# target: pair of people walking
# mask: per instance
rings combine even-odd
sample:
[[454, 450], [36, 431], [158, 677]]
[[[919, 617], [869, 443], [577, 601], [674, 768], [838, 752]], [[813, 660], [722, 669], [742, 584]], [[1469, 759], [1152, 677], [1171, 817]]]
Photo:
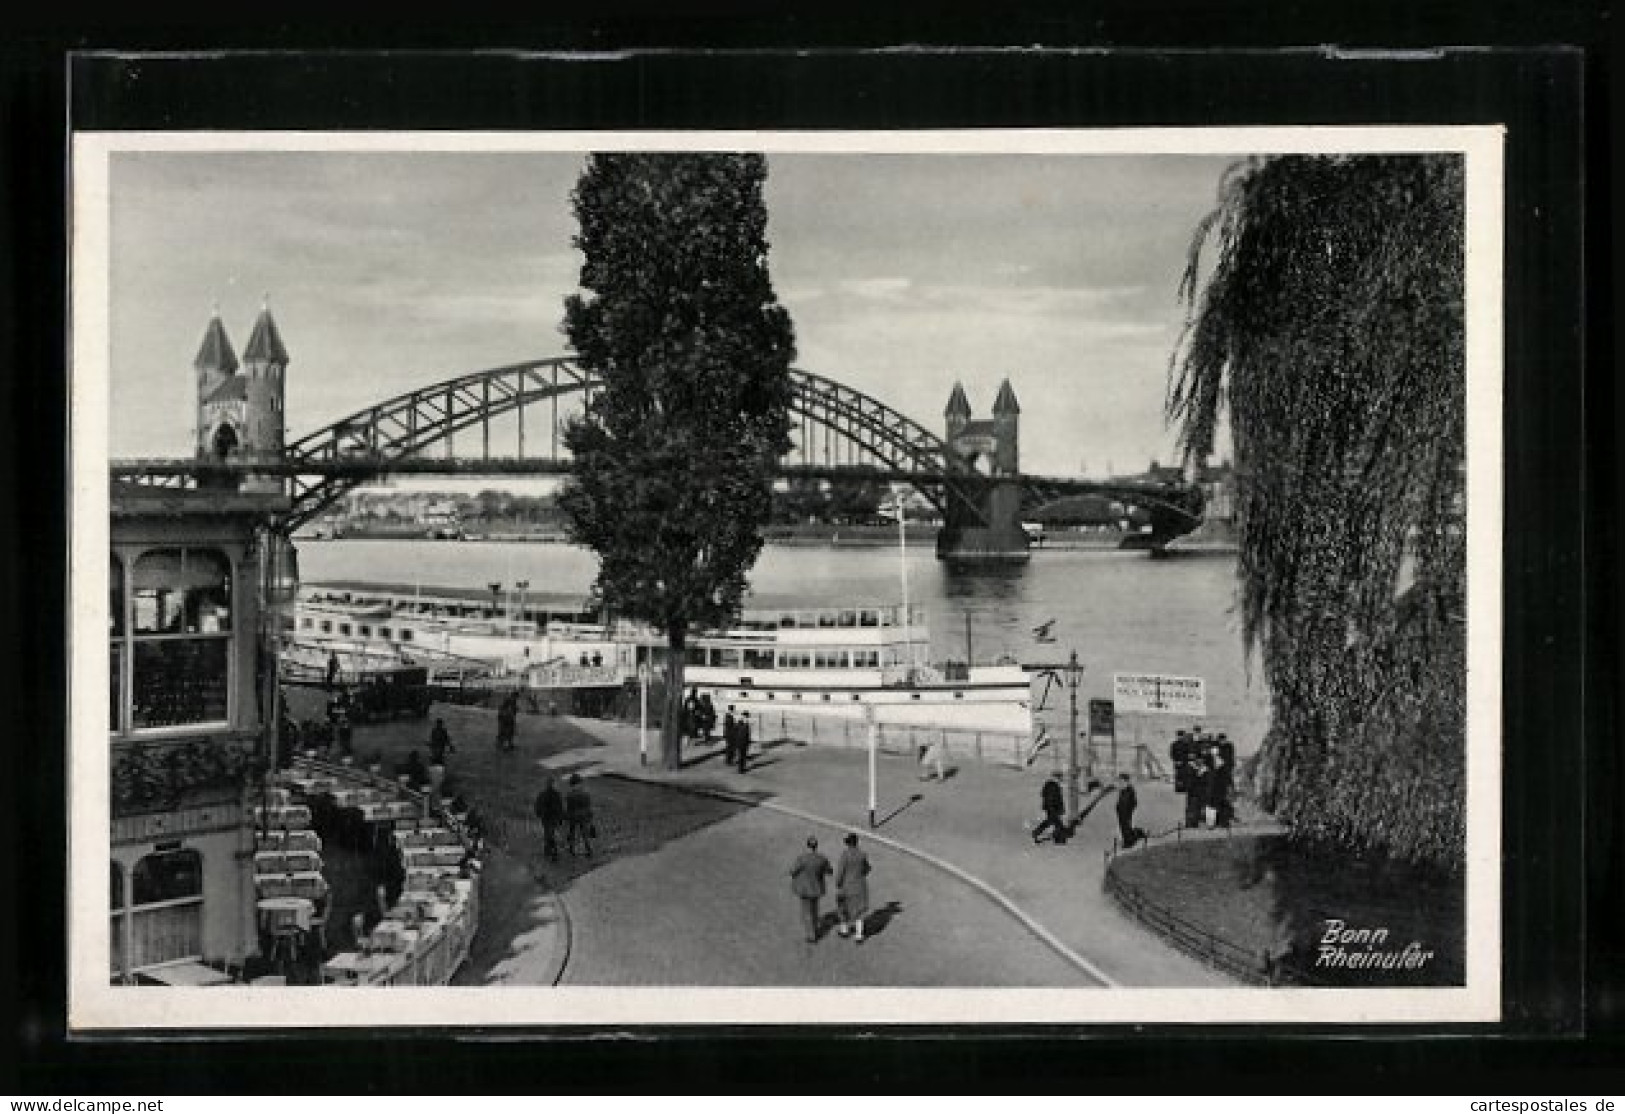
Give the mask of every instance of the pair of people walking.
[[549, 774], [534, 803], [534, 811], [543, 826], [545, 858], [556, 863], [559, 857], [558, 829], [565, 827], [565, 847], [574, 856], [578, 840], [585, 856], [593, 857], [591, 841], [597, 835], [591, 798], [579, 774], [570, 774], [568, 793], [560, 794], [554, 775]]
[[825, 879], [833, 875], [837, 893], [838, 935], [852, 936], [859, 945], [865, 941], [864, 927], [869, 904], [868, 882], [871, 866], [866, 855], [858, 846], [858, 836], [849, 832], [844, 838], [845, 845], [836, 868], [819, 851], [816, 837], [808, 837], [805, 851], [795, 860], [790, 872], [793, 892], [798, 899], [807, 943], [817, 943], [822, 933], [821, 901], [826, 891]]

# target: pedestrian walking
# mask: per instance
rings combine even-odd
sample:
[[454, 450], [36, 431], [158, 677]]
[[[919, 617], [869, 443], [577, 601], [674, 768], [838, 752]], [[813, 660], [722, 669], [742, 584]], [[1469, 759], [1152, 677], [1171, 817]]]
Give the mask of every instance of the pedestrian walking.
[[837, 931], [842, 936], [853, 935], [857, 944], [864, 943], [864, 921], [869, 905], [868, 882], [871, 866], [866, 854], [859, 848], [857, 833], [848, 833], [844, 838], [845, 847], [841, 854], [835, 875], [838, 911], [841, 923]]
[[341, 753], [346, 756], [353, 756], [353, 729], [351, 719], [347, 711], [341, 707], [338, 714], [336, 725], [337, 742]]
[[1133, 826], [1133, 818], [1137, 805], [1137, 793], [1129, 773], [1121, 773], [1120, 778], [1116, 810], [1122, 844], [1124, 848], [1134, 847], [1145, 834]]
[[1061, 785], [1056, 775], [1051, 775], [1044, 783], [1041, 789], [1040, 802], [1044, 818], [1032, 831], [1033, 842], [1038, 843], [1044, 831], [1052, 831], [1052, 841], [1058, 844], [1065, 842], [1068, 834], [1064, 816], [1065, 805]]
[[496, 746], [499, 751], [508, 752], [514, 750], [518, 704], [518, 696], [516, 692], [505, 696], [499, 705], [497, 716], [497, 731]]
[[747, 772], [749, 752], [752, 743], [750, 714], [748, 711], [743, 714], [736, 727], [736, 758], [738, 771], [742, 774]]
[[1232, 798], [1233, 768], [1222, 747], [1216, 743], [1211, 753], [1211, 767], [1208, 777], [1208, 800], [1213, 826], [1226, 829], [1231, 826], [1233, 814]]
[[708, 692], [700, 696], [698, 713], [701, 736], [702, 741], [708, 744], [717, 723], [717, 716], [712, 697]]
[[700, 737], [700, 705], [697, 688], [691, 688], [684, 699], [681, 709], [681, 733], [683, 737], [698, 741]]
[[325, 690], [332, 691], [338, 683], [341, 671], [340, 663], [335, 650], [329, 656], [326, 666], [324, 686]]
[[570, 774], [569, 789], [565, 796], [566, 848], [571, 854], [576, 854], [576, 841], [579, 836], [585, 855], [592, 857], [591, 839], [596, 835], [591, 798], [584, 786], [580, 774]]
[[790, 870], [792, 891], [798, 899], [807, 943], [814, 943], [818, 940], [821, 927], [821, 900], [825, 892], [825, 878], [832, 874], [831, 864], [818, 850], [817, 837], [808, 837], [805, 851], [797, 857]]
[[725, 764], [732, 765], [735, 761], [737, 749], [737, 733], [738, 725], [735, 715], [735, 709], [733, 705], [729, 705], [724, 717], [722, 732]]
[[544, 855], [550, 861], [556, 862], [559, 856], [558, 841], [558, 830], [565, 820], [565, 802], [557, 787], [555, 776], [548, 774], [534, 802], [534, 811], [542, 825], [544, 837]]
[[946, 780], [945, 749], [941, 740], [937, 739], [923, 747], [920, 754], [920, 767], [919, 780], [931, 780], [941, 782]]
[[429, 744], [430, 762], [437, 765], [445, 765], [448, 754], [456, 750], [442, 718], [437, 718], [431, 732]]

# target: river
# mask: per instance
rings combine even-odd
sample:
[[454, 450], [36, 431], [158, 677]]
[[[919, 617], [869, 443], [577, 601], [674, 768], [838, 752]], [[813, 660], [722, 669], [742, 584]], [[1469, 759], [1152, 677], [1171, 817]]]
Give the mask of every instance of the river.
[[[1111, 697], [1114, 672], [1201, 677], [1205, 683], [1208, 713], [1198, 721], [1208, 730], [1227, 732], [1242, 754], [1255, 750], [1268, 723], [1268, 698], [1258, 662], [1249, 670], [1242, 650], [1234, 555], [1188, 553], [1154, 561], [1145, 552], [1035, 549], [1025, 567], [951, 569], [925, 547], [910, 547], [906, 559], [909, 599], [928, 611], [934, 661], [965, 658], [967, 615], [971, 653], [981, 663], [1006, 653], [1025, 663], [1063, 663], [1074, 649], [1084, 670], [1079, 693], [1080, 723], [1086, 723], [1088, 699]], [[342, 579], [474, 588], [526, 579], [532, 592], [586, 595], [596, 572], [596, 558], [587, 550], [560, 544], [402, 540], [299, 540], [300, 575], [305, 582]], [[831, 606], [895, 601], [902, 595], [902, 565], [897, 548], [768, 546], [750, 576], [755, 601], [764, 605]], [[1188, 716], [1119, 716], [1119, 744], [1132, 746], [1137, 735], [1163, 755], [1172, 729], [1188, 725]], [[1056, 687], [1043, 700], [1039, 718], [1065, 738], [1068, 695]], [[1051, 641], [1039, 642], [1033, 631], [1048, 621]]]

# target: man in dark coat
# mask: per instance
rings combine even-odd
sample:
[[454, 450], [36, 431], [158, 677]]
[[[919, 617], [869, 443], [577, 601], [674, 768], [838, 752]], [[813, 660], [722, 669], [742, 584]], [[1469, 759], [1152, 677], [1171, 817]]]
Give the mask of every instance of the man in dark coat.
[[1064, 816], [1065, 805], [1061, 785], [1056, 776], [1051, 775], [1044, 783], [1041, 789], [1041, 807], [1045, 817], [1032, 832], [1032, 838], [1035, 843], [1040, 842], [1040, 837], [1046, 830], [1053, 830], [1052, 840], [1057, 843], [1065, 842], [1067, 832]]
[[1127, 773], [1121, 773], [1116, 804], [1116, 810], [1122, 844], [1124, 848], [1133, 847], [1139, 840], [1139, 834], [1133, 824], [1133, 817], [1137, 804], [1137, 793], [1133, 785], [1131, 776]]
[[722, 733], [725, 763], [731, 765], [735, 762], [737, 750], [737, 735], [738, 725], [734, 712], [734, 706], [730, 705], [724, 717]]
[[505, 696], [500, 703], [497, 714], [497, 732], [496, 745], [498, 750], [506, 752], [514, 750], [518, 705], [518, 696], [516, 692]]
[[832, 872], [831, 864], [818, 850], [817, 837], [809, 837], [806, 843], [806, 850], [795, 860], [790, 871], [793, 892], [798, 899], [807, 943], [814, 943], [818, 940], [821, 927], [820, 901], [825, 892], [825, 880]]
[[543, 827], [544, 839], [544, 853], [549, 861], [558, 861], [558, 830], [565, 820], [565, 800], [559, 792], [553, 775], [549, 774], [534, 803], [534, 810]]
[[701, 738], [703, 742], [709, 743], [717, 722], [717, 717], [712, 697], [708, 692], [700, 696], [698, 718]]
[[1185, 824], [1186, 828], [1200, 828], [1203, 823], [1203, 810], [1208, 801], [1210, 768], [1207, 746], [1197, 740], [1191, 747], [1186, 797]]
[[1187, 731], [1179, 730], [1169, 748], [1169, 755], [1174, 778], [1174, 790], [1176, 794], [1188, 793], [1189, 783], [1189, 766], [1191, 740]]
[[742, 774], [746, 772], [750, 747], [752, 743], [750, 713], [746, 711], [736, 725], [736, 751], [737, 769]]
[[574, 855], [578, 835], [585, 853], [589, 858], [593, 854], [590, 841], [594, 826], [591, 800], [579, 774], [571, 774], [569, 780], [570, 787], [565, 798], [566, 848]]
[[456, 749], [452, 743], [447, 729], [442, 718], [437, 718], [433, 727], [429, 743], [430, 759], [433, 764], [444, 765], [448, 753]]
[[1211, 750], [1211, 768], [1208, 775], [1208, 806], [1214, 809], [1214, 823], [1216, 827], [1227, 828], [1231, 826], [1233, 810], [1231, 802], [1233, 782], [1233, 767], [1230, 760], [1234, 750], [1222, 736]]

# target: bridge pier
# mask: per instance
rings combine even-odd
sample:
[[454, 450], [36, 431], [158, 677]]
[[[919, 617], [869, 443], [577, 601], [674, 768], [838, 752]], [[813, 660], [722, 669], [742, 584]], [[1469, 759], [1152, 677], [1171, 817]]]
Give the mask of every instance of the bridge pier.
[[986, 564], [1024, 563], [1030, 560], [1030, 538], [1021, 524], [1022, 488], [1015, 482], [994, 482], [978, 486], [980, 491], [962, 491], [962, 497], [950, 498], [943, 528], [938, 533], [936, 552], [937, 558], [957, 563]]

